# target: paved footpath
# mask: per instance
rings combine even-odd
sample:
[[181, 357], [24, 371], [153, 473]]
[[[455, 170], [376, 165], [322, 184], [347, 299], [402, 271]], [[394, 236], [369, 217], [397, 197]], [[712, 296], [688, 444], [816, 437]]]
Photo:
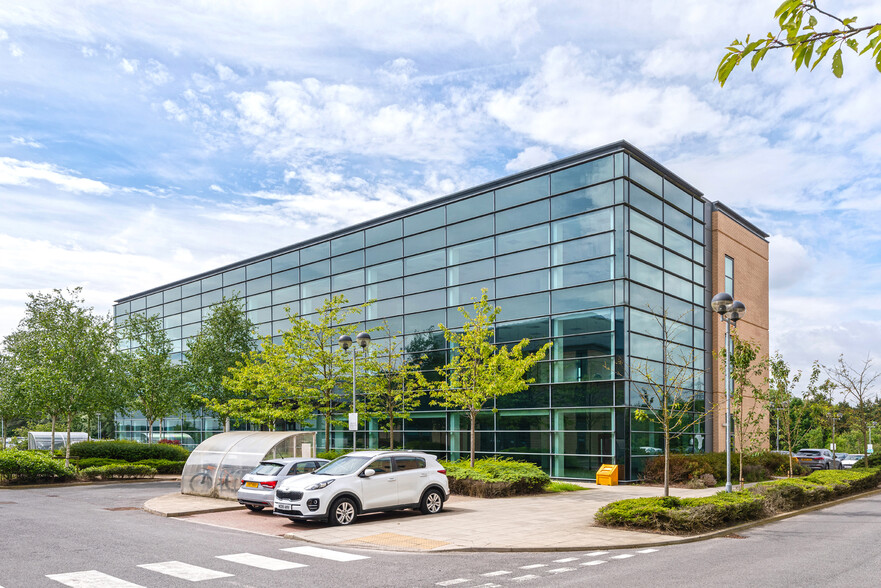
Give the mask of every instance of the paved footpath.
[[[657, 545], [681, 539], [675, 536], [611, 529], [594, 525], [594, 515], [599, 508], [611, 502], [628, 498], [660, 496], [663, 488], [625, 485], [612, 487], [584, 484], [589, 490], [509, 498], [484, 499], [452, 495], [441, 514], [426, 516], [411, 510], [362, 516], [355, 525], [336, 527], [317, 522], [295, 523], [266, 511], [253, 513], [230, 501], [174, 493], [152, 499], [145, 504], [146, 511], [165, 516], [186, 516], [191, 521], [286, 537], [324, 545], [369, 547], [407, 551], [483, 550], [492, 551], [528, 551], [615, 548]], [[681, 497], [709, 496], [719, 492], [718, 488], [695, 490], [674, 488], [670, 494]]]

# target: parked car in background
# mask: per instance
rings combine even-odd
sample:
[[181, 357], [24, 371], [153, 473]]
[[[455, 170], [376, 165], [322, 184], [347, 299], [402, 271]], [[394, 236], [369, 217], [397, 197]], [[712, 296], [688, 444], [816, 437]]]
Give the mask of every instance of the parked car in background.
[[267, 507], [272, 508], [276, 489], [279, 483], [286, 479], [311, 472], [327, 463], [327, 459], [302, 458], [282, 458], [263, 461], [253, 470], [242, 478], [241, 486], [237, 492], [237, 499], [239, 503], [245, 505], [249, 510], [260, 511]]
[[834, 458], [832, 451], [827, 449], [806, 448], [798, 451], [795, 456], [801, 466], [814, 470], [840, 469], [840, 462]]
[[426, 514], [439, 513], [449, 496], [449, 486], [445, 470], [434, 455], [413, 451], [356, 451], [340, 457], [308, 475], [282, 480], [275, 493], [274, 514], [286, 516], [293, 521], [313, 519], [326, 520], [332, 525], [350, 525], [362, 513], [415, 508]]
[[864, 454], [848, 454], [846, 458], [841, 461], [843, 469], [850, 469], [854, 467], [854, 464], [864, 458]]

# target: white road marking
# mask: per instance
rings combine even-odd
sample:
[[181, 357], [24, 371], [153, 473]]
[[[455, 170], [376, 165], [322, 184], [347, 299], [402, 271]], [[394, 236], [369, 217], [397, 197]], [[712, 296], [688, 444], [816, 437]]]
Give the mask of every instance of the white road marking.
[[75, 588], [144, 588], [139, 585], [122, 580], [95, 570], [48, 575], [46, 577], [70, 587]]
[[314, 547], [308, 546], [300, 546], [302, 547], [283, 548], [282, 551], [341, 562], [345, 562], [365, 559], [369, 559], [369, 556], [358, 555], [349, 553]]
[[625, 559], [629, 558], [634, 557], [634, 554], [619, 554], [621, 555], [612, 556], [611, 559]]
[[459, 578], [451, 580], [436, 583], [436, 585], [443, 586], [449, 586], [459, 584], [470, 581], [469, 579], [463, 578]]
[[644, 554], [656, 552], [659, 550], [655, 549], [647, 548], [649, 549], [646, 549], [638, 550], [637, 553], [641, 553]]
[[605, 560], [594, 560], [586, 562], [580, 564], [580, 565], [585, 566], [592, 566], [607, 563]]
[[557, 568], [548, 570], [547, 569], [547, 573], [552, 574], [564, 573], [566, 572], [575, 571], [576, 568]]
[[606, 551], [594, 551], [584, 554], [584, 555], [588, 557], [595, 557], [608, 554], [610, 552]]
[[531, 575], [527, 575], [515, 577], [511, 578], [511, 581], [520, 582], [526, 581], [538, 578], [540, 576], [529, 574]]
[[150, 564], [142, 564], [137, 566], [139, 567], [163, 574], [195, 582], [234, 576], [233, 574], [218, 571], [177, 561], [169, 561]]
[[545, 564], [532, 564], [530, 565], [520, 566], [520, 569], [533, 569], [543, 567], [547, 567], [547, 565]]
[[308, 567], [307, 564], [303, 564], [249, 553], [234, 554], [217, 556], [217, 558], [228, 561], [262, 569], [277, 571], [304, 567]]
[[509, 571], [500, 570], [502, 571], [497, 571], [481, 574], [483, 576], [487, 577], [500, 576], [505, 575], [513, 573]]
[[478, 585], [473, 588], [500, 588], [501, 586], [500, 584], [490, 583], [485, 583], [487, 584]]
[[570, 557], [561, 559], [555, 560], [552, 561], [555, 563], [566, 563], [570, 562], [575, 561], [580, 558], [574, 557]]

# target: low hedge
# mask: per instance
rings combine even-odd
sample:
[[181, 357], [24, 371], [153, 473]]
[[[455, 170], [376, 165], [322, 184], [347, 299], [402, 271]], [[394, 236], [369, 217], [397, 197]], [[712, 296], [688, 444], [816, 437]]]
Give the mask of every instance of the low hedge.
[[63, 461], [56, 460], [44, 452], [25, 451], [14, 449], [0, 450], [0, 479], [5, 483], [14, 484], [39, 483], [65, 481], [75, 478], [77, 473], [75, 468], [65, 465]]
[[[724, 480], [726, 476], [726, 456], [723, 451], [713, 453], [679, 454], [670, 454], [670, 483], [684, 483], [710, 473], [717, 480]], [[771, 452], [744, 454], [743, 480], [748, 483], [769, 480], [775, 476], [788, 475], [789, 471], [788, 462], [790, 456]], [[664, 480], [664, 455], [648, 458], [642, 479], [647, 483], [662, 484]], [[731, 453], [732, 482], [739, 481], [739, 454]], [[793, 461], [793, 470], [795, 474], [808, 473], [804, 468]]]
[[135, 462], [135, 465], [145, 465], [154, 468], [160, 474], [181, 474], [186, 461], [175, 461], [160, 459], [148, 459]]
[[190, 452], [183, 447], [171, 444], [146, 444], [133, 441], [117, 440], [107, 440], [103, 441], [86, 441], [70, 445], [71, 457], [76, 457], [81, 459], [90, 458], [99, 458], [121, 460], [130, 463], [155, 459], [173, 461], [186, 461]]
[[476, 460], [474, 468], [470, 468], [470, 460], [463, 460], [455, 462], [443, 462], [449, 482], [451, 492], [456, 494], [487, 498], [539, 493], [550, 483], [550, 476], [533, 463], [515, 461], [508, 458], [494, 457]]
[[594, 519], [601, 525], [680, 534], [699, 533], [769, 516], [874, 488], [881, 484], [881, 469], [863, 469], [856, 470], [822, 471], [815, 472], [805, 478], [780, 480], [759, 483], [743, 491], [730, 493], [721, 492], [709, 497], [695, 498], [662, 497], [623, 500], [611, 503], [599, 509]]
[[95, 467], [101, 467], [107, 465], [116, 465], [129, 463], [125, 461], [117, 459], [99, 458], [85, 458], [77, 460], [74, 464], [79, 470]]
[[157, 469], [147, 465], [131, 464], [112, 464], [103, 466], [86, 468], [79, 472], [80, 477], [90, 481], [99, 480], [146, 478], [153, 478], [157, 473]]

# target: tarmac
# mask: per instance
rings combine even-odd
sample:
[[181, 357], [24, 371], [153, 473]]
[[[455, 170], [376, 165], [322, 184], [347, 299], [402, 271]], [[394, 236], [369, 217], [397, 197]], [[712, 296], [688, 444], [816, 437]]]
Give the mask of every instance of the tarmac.
[[[661, 496], [664, 490], [660, 487], [636, 485], [602, 486], [584, 482], [587, 490], [506, 498], [484, 499], [452, 495], [438, 515], [422, 515], [414, 510], [362, 515], [354, 525], [335, 527], [316, 522], [295, 523], [268, 511], [250, 512], [233, 501], [173, 493], [151, 499], [143, 507], [147, 512], [168, 517], [185, 517], [192, 522], [235, 528], [329, 546], [348, 546], [400, 551], [558, 551], [646, 547], [691, 541], [696, 538], [605, 528], [594, 523], [594, 513], [609, 502], [630, 498]], [[671, 488], [671, 495], [682, 497], [709, 496], [719, 492], [719, 488], [695, 489]]]

